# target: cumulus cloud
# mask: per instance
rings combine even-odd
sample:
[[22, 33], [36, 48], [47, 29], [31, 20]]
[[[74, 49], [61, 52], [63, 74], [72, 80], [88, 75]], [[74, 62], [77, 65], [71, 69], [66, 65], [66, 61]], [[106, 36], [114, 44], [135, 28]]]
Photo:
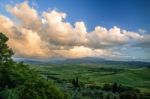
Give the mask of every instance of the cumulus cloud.
[[96, 26], [94, 30], [90, 32], [87, 31], [87, 27], [83, 21], [76, 22], [72, 25], [71, 23], [65, 21], [67, 14], [63, 12], [61, 12], [54, 10], [42, 11], [44, 12], [40, 13], [34, 8], [30, 6], [29, 5], [27, 1], [25, 1], [25, 2], [13, 5], [7, 5], [6, 7], [7, 11], [15, 18], [9, 18], [3, 15], [0, 15], [0, 20], [1, 26], [0, 31], [6, 34], [10, 39], [8, 43], [13, 49], [15, 51], [16, 55], [16, 56], [27, 57], [47, 57], [45, 58], [52, 57], [76, 57], [95, 56], [116, 57], [120, 55], [120, 53], [116, 51], [108, 50], [114, 47], [127, 45], [133, 42], [135, 46], [141, 47], [145, 47], [145, 48], [149, 47], [150, 41], [150, 36], [145, 34], [141, 34], [134, 32], [123, 30], [115, 26], [113, 28], [109, 29], [100, 26]]

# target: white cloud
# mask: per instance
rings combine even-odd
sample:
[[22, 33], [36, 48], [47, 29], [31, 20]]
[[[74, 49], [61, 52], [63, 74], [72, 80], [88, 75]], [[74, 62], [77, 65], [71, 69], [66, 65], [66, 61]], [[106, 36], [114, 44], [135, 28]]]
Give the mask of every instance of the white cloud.
[[139, 47], [149, 47], [148, 45], [150, 42], [149, 38], [150, 36], [149, 35], [141, 34], [135, 32], [131, 32], [126, 30], [123, 30], [115, 26], [113, 28], [109, 29], [100, 26], [96, 26], [94, 30], [90, 32], [88, 32], [85, 24], [83, 21], [77, 22], [76, 23], [72, 25], [71, 23], [64, 21], [68, 14], [54, 10], [45, 11], [40, 14], [38, 12], [35, 8], [29, 6], [28, 2], [26, 1], [24, 2], [19, 4], [13, 5], [7, 5], [6, 7], [8, 12], [9, 12], [17, 19], [14, 21], [3, 15], [0, 15], [0, 20], [1, 26], [0, 31], [6, 33], [6, 34], [10, 39], [9, 44], [14, 50], [16, 54], [16, 56], [29, 57], [75, 57], [94, 56], [115, 57], [121, 56], [120, 55], [120, 53], [116, 51], [115, 50], [111, 51], [108, 49], [118, 46], [122, 46], [127, 45], [132, 42], [138, 46], [142, 44], [143, 45]]
[[146, 33], [146, 30], [140, 28], [139, 30], [138, 28], [139, 33]]

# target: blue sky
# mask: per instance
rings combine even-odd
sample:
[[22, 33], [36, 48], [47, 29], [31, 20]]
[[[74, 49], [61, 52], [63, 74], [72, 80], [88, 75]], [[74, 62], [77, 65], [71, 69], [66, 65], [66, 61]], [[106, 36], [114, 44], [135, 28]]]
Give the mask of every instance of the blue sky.
[[[8, 18], [16, 25], [12, 26], [16, 28], [21, 27], [20, 30], [13, 31], [15, 35], [17, 33], [16, 31], [22, 32], [22, 29], [31, 30], [37, 33], [37, 34], [41, 40], [45, 35], [54, 36], [55, 40], [52, 40], [52, 37], [44, 39], [49, 40], [44, 42], [50, 42], [47, 48], [53, 52], [57, 53], [57, 57], [63, 56], [67, 57], [71, 55], [67, 53], [80, 53], [83, 49], [83, 52], [88, 51], [89, 55], [100, 56], [110, 58], [108, 53], [113, 55], [110, 57], [118, 55], [120, 56], [116, 56], [121, 59], [150, 60], [150, 53], [149, 55], [150, 50], [149, 46], [150, 40], [149, 42], [150, 34], [150, 0], [0, 0], [0, 12], [1, 16], [4, 16]], [[69, 26], [74, 28], [78, 27], [81, 28], [86, 29], [87, 34], [86, 35], [88, 42], [78, 42], [78, 44], [74, 44], [74, 42], [70, 44], [66, 43], [66, 41], [69, 42], [75, 41], [79, 41], [84, 38], [79, 38], [74, 40], [75, 35], [69, 36], [73, 34], [63, 34], [64, 38], [73, 38], [65, 41], [57, 37], [58, 35], [51, 35], [53, 34], [57, 34], [57, 32], [52, 30], [50, 31], [46, 29], [53, 27], [45, 28], [44, 22], [42, 26], [48, 31], [48, 34], [38, 33], [42, 31], [36, 31], [32, 28], [28, 29], [27, 27], [35, 25], [36, 22], [33, 21], [32, 24], [28, 22], [28, 26], [25, 26], [26, 21], [22, 15], [24, 14], [28, 14], [23, 12], [23, 14], [21, 10], [27, 11], [31, 10], [35, 10], [37, 14], [39, 19], [35, 21], [46, 20], [48, 24], [52, 24], [46, 18], [46, 16], [42, 13], [44, 13], [52, 15], [54, 9], [54, 13], [60, 14], [62, 13], [67, 15], [67, 17], [62, 15], [58, 16], [62, 19], [59, 20], [61, 24], [69, 23]], [[18, 51], [21, 48], [14, 48], [17, 54], [16, 57], [28, 57], [26, 53]], [[40, 49], [41, 53], [37, 53], [31, 52], [31, 56], [30, 54], [29, 57], [33, 57], [39, 54], [39, 55], [43, 54], [43, 49], [35, 47], [36, 49]], [[66, 51], [67, 55], [65, 55], [56, 51], [56, 48], [61, 50], [62, 48], [71, 52], [67, 52]], [[103, 34], [105, 28], [107, 31], [107, 36]], [[23, 2], [28, 2], [23, 4], [27, 7], [21, 8]], [[31, 16], [28, 15], [30, 20], [31, 18], [33, 13], [35, 13], [31, 11]], [[17, 22], [23, 22], [19, 27]], [[20, 11], [21, 12], [16, 12], [15, 7]], [[22, 33], [22, 36], [29, 36]], [[7, 9], [7, 5], [12, 6]], [[64, 28], [63, 24], [60, 29]], [[54, 50], [51, 45], [55, 46]], [[26, 41], [25, 37], [22, 41]], [[98, 53], [102, 53], [106, 53], [103, 55]], [[102, 27], [104, 28], [99, 28], [98, 26]], [[114, 35], [110, 34], [114, 32]], [[3, 28], [2, 31], [5, 32]], [[80, 35], [84, 35], [86, 34], [80, 34]], [[68, 31], [68, 28], [65, 29]], [[98, 27], [97, 29], [96, 31], [96, 27]], [[117, 32], [119, 29], [119, 33]], [[12, 48], [15, 46], [11, 46]], [[49, 32], [53, 31], [52, 33]], [[11, 39], [14, 40], [14, 38]], [[25, 46], [28, 47], [30, 46]], [[69, 45], [69, 50], [68, 48]]]
[[[114, 26], [117, 26], [121, 28], [130, 30], [135, 31], [136, 31], [139, 29], [143, 29], [147, 31], [148, 32], [150, 32], [150, 8], [150, 1], [148, 0], [93, 0], [69, 0], [29, 0], [30, 5], [34, 5], [40, 12], [44, 11], [48, 9], [54, 9], [54, 8], [60, 11], [67, 13], [68, 17], [65, 20], [73, 23], [79, 20], [83, 20], [88, 28], [89, 31], [93, 29], [95, 26], [100, 25], [105, 27], [110, 28]], [[11, 2], [15, 3], [18, 2], [22, 2], [26, 0], [1, 0], [1, 4], [7, 4]], [[6, 13], [5, 12], [3, 8], [2, 9], [1, 7], [0, 12]]]
[[40, 5], [42, 5], [42, 10], [49, 7], [50, 8], [59, 8], [57, 9], [67, 13], [70, 16], [66, 19], [70, 22], [74, 22], [78, 20], [83, 20], [86, 24], [87, 25], [89, 30], [93, 29], [95, 26], [100, 25], [110, 28], [114, 26], [117, 26], [122, 28], [136, 31], [140, 28], [150, 31], [149, 26], [150, 28], [150, 1], [148, 0], [93, 0], [95, 1], [91, 0], [68, 0], [47, 0], [50, 2], [46, 2], [39, 0], [37, 0], [37, 4]]

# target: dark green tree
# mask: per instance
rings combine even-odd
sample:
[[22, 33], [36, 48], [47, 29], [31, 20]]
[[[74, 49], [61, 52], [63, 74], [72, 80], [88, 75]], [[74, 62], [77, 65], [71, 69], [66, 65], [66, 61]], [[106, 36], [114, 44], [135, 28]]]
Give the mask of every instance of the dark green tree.
[[72, 81], [72, 85], [75, 87], [73, 88], [78, 88], [79, 86], [79, 84], [78, 75], [75, 80], [74, 78]]
[[6, 43], [8, 40], [8, 38], [2, 33], [0, 33], [0, 99], [66, 99], [68, 98], [67, 94], [65, 94], [56, 86], [50, 81], [48, 81], [41, 76], [37, 71], [30, 68], [29, 67], [29, 66], [21, 62], [19, 63], [14, 62], [12, 58], [10, 57], [13, 55], [13, 51], [10, 49]]
[[11, 61], [12, 60], [11, 57], [13, 55], [13, 51], [8, 47], [6, 43], [8, 40], [8, 38], [2, 33], [0, 33], [0, 65], [2, 65], [6, 63], [7, 62]]
[[112, 92], [114, 92], [114, 93], [118, 91], [118, 85], [116, 81], [114, 84], [113, 82], [112, 88]]

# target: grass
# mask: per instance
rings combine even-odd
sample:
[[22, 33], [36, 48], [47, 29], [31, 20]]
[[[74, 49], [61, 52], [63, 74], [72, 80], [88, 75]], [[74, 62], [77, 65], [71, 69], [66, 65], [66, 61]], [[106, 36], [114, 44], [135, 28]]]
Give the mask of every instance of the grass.
[[139, 89], [143, 92], [150, 92], [150, 77], [149, 72], [150, 74], [150, 68], [143, 67], [139, 67], [133, 66], [135, 67], [127, 66], [119, 66], [100, 64], [94, 65], [82, 64], [78, 64], [70, 65], [72, 64], [60, 65], [52, 65], [48, 64], [50, 65], [40, 65], [32, 66], [35, 68], [42, 74], [48, 77], [48, 78], [60, 83], [68, 83], [74, 78], [77, 76], [79, 77], [80, 82], [84, 83], [85, 84], [91, 84], [102, 85], [105, 83], [110, 83], [117, 82], [124, 85], [133, 86]]

